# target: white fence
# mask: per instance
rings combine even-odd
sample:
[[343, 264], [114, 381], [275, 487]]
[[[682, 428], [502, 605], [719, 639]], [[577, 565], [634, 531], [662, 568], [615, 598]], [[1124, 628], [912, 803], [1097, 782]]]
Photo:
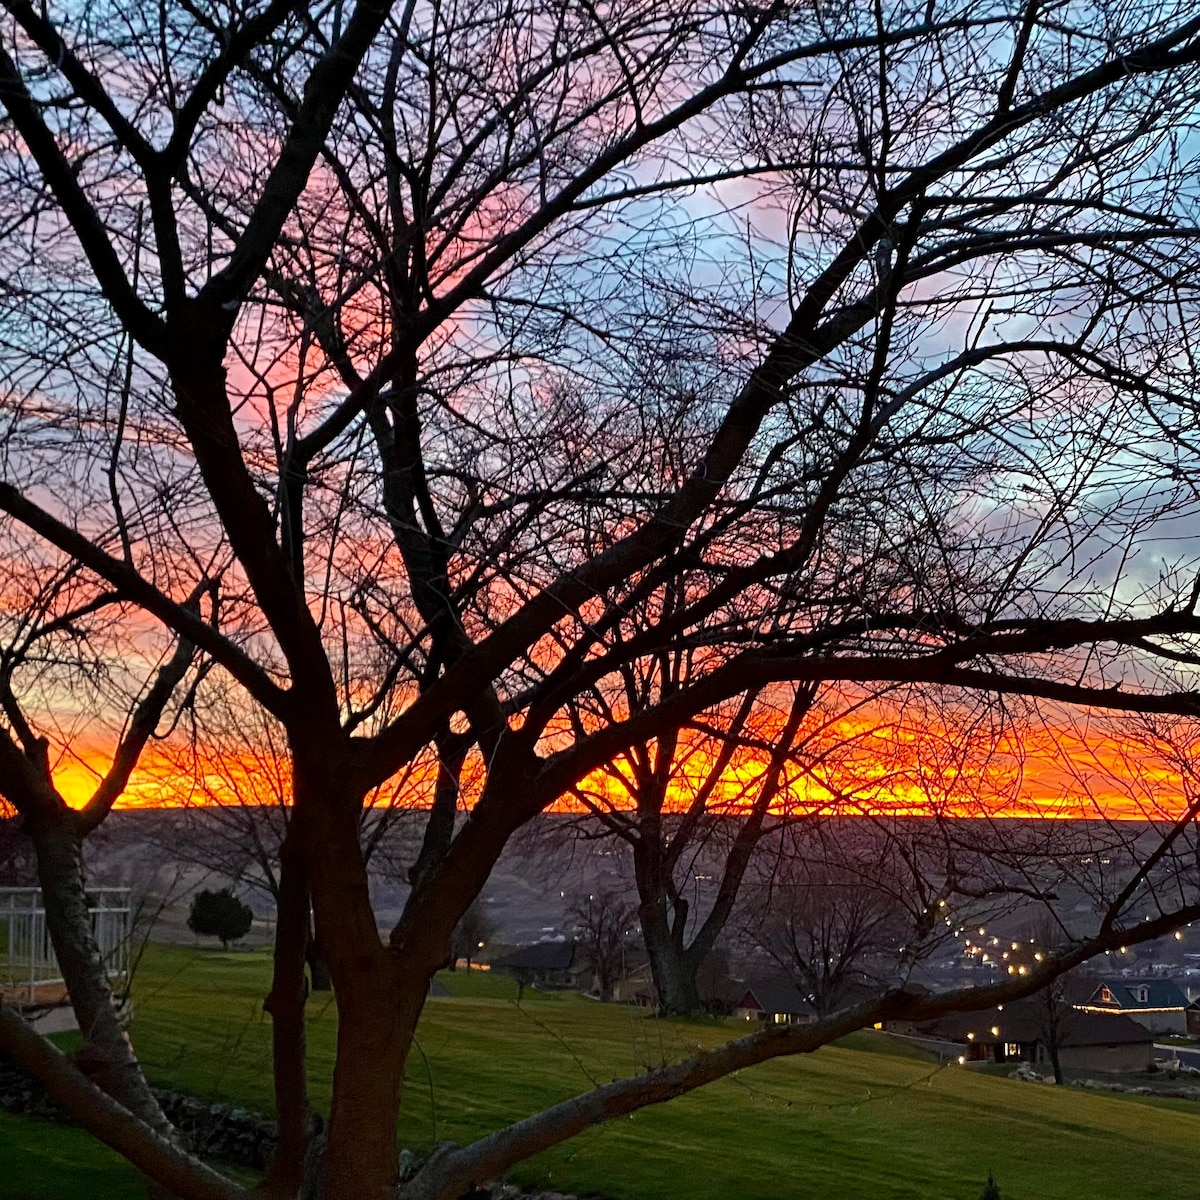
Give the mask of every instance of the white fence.
[[[0, 992], [11, 1002], [34, 1005], [61, 1002], [63, 980], [46, 925], [46, 917], [40, 888], [0, 888]], [[128, 888], [93, 888], [88, 891], [92, 930], [110, 977], [123, 977], [129, 969], [130, 947], [130, 901]]]

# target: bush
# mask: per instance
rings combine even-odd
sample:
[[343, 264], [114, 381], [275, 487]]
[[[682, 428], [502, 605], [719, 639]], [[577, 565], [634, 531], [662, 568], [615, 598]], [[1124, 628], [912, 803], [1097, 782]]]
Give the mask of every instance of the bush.
[[213, 936], [219, 938], [226, 949], [231, 941], [239, 940], [250, 930], [254, 914], [250, 907], [242, 903], [229, 888], [216, 891], [201, 891], [193, 899], [187, 923], [189, 929], [200, 936]]
[[987, 1181], [979, 1200], [1001, 1200], [1001, 1194], [998, 1186], [990, 1169]]

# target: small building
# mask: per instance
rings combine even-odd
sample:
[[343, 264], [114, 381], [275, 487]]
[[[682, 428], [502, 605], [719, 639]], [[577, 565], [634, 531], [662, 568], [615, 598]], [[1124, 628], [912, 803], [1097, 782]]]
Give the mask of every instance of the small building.
[[1090, 980], [1082, 993], [1076, 993], [1072, 1000], [1074, 1007], [1084, 1012], [1118, 1014], [1130, 1017], [1154, 1034], [1184, 1034], [1188, 1031], [1187, 998], [1180, 987], [1172, 980], [1159, 978], [1129, 979], [1102, 978], [1097, 980]]
[[539, 942], [522, 947], [491, 962], [491, 969], [509, 974], [525, 983], [545, 986], [568, 987], [574, 982], [576, 947], [572, 940]]
[[794, 981], [787, 979], [760, 979], [747, 981], [735, 1006], [735, 1015], [740, 1019], [765, 1022], [771, 1024], [793, 1024], [806, 1023], [816, 1018], [816, 1010]]
[[927, 1042], [951, 1043], [959, 1049], [947, 1057], [958, 1057], [962, 1062], [1027, 1063], [1049, 1066], [1052, 1060], [1052, 1039], [1057, 1039], [1059, 1062], [1064, 1070], [1130, 1072], [1150, 1070], [1154, 1056], [1154, 1039], [1148, 1028], [1123, 1014], [1090, 1012], [1064, 1005], [1053, 1015], [1042, 1000], [1030, 999], [979, 1012], [952, 1015], [937, 1021], [920, 1023], [905, 1031]]

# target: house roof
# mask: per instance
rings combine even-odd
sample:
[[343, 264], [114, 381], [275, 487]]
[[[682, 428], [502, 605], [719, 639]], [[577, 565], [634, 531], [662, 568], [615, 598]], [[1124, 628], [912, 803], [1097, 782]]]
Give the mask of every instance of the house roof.
[[[1143, 1010], [1184, 1009], [1188, 1003], [1186, 996], [1174, 981], [1156, 978], [1144, 979], [1122, 979], [1102, 978], [1093, 987], [1090, 994], [1083, 1003], [1129, 1011]], [[1103, 996], [1105, 987], [1114, 999], [1110, 1001]]]
[[[923, 1032], [951, 1041], [987, 1045], [1012, 1042], [1019, 1043], [1047, 1042], [1049, 1038], [1050, 1015], [1043, 1001], [1032, 998], [1005, 1005], [1002, 1009], [995, 1008], [974, 1013], [957, 1014], [922, 1026]], [[1057, 1013], [1059, 1044], [1064, 1047], [1081, 1047], [1103, 1045], [1145, 1044], [1153, 1042], [1153, 1033], [1137, 1022], [1124, 1014], [1088, 1012], [1064, 1006]]]
[[736, 1007], [757, 1010], [770, 1013], [782, 1013], [815, 1015], [815, 1009], [793, 981], [785, 979], [760, 979], [748, 981]]
[[542, 942], [522, 947], [492, 963], [493, 968], [500, 969], [546, 971], [569, 970], [573, 964], [575, 952], [574, 942], [564, 941], [562, 942]]

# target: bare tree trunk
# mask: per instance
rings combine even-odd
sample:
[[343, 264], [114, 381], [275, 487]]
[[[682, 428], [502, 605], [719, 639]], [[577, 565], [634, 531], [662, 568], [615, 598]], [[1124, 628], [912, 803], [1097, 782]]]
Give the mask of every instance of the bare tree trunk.
[[639, 898], [639, 916], [653, 980], [657, 992], [659, 1013], [663, 1015], [686, 1015], [698, 1012], [701, 1006], [696, 980], [697, 965], [685, 951], [683, 940], [686, 911], [672, 906], [669, 893], [670, 869], [664, 860], [659, 819], [656, 814], [642, 821], [641, 835], [633, 845], [635, 875]]
[[333, 1200], [388, 1200], [397, 1181], [396, 1129], [405, 1064], [427, 984], [415, 989], [411, 981], [403, 982], [395, 972], [376, 969], [346, 976], [334, 971], [340, 1012], [325, 1174], [326, 1195]]
[[1058, 1007], [1063, 1003], [1061, 996], [1061, 988], [1056, 980], [1047, 990], [1049, 1007], [1047, 1026], [1047, 1046], [1056, 1085], [1063, 1086], [1063, 1075], [1060, 1057], [1063, 1031], [1062, 1015]]
[[[319, 763], [310, 779], [302, 763], [295, 776], [296, 820], [304, 822], [304, 842], [317, 936], [326, 952], [338, 1008], [337, 1051], [322, 1176], [324, 1194], [334, 1200], [386, 1200], [397, 1179], [396, 1127], [406, 1058], [428, 985], [428, 974], [404, 968], [399, 954], [383, 946], [369, 901], [368, 883], [358, 837], [358, 813], [362, 797], [341, 795]], [[310, 791], [324, 784], [324, 795], [309, 802]]]
[[312, 1116], [307, 1093], [307, 1075], [305, 1009], [308, 991], [305, 976], [306, 959], [312, 948], [310, 940], [310, 901], [302, 852], [298, 845], [297, 822], [292, 821], [281, 852], [274, 951], [272, 988], [263, 1005], [272, 1018], [273, 1050], [273, 1077], [279, 1140], [263, 1187], [268, 1194], [283, 1197], [295, 1196], [303, 1181], [312, 1129]]
[[1057, 1036], [1051, 1039], [1049, 1049], [1055, 1084], [1061, 1086], [1063, 1083], [1063, 1076], [1061, 1064]]
[[663, 1015], [686, 1015], [695, 1013], [702, 1007], [696, 980], [697, 967], [672, 931], [667, 914], [667, 897], [661, 896], [650, 903], [643, 903], [639, 908], [643, 937], [650, 963], [652, 977], [658, 997], [659, 1012]]
[[310, 930], [310, 934], [305, 953], [305, 959], [308, 969], [312, 992], [332, 992], [332, 980], [328, 967], [316, 945]]
[[67, 810], [52, 817], [45, 814], [27, 823], [37, 856], [38, 875], [45, 907], [47, 927], [84, 1043], [76, 1060], [82, 1071], [102, 1089], [157, 1133], [170, 1137], [173, 1130], [147, 1085], [131, 1044], [118, 1017], [105, 965], [93, 933], [85, 887], [81, 840], [75, 827], [75, 814]]

